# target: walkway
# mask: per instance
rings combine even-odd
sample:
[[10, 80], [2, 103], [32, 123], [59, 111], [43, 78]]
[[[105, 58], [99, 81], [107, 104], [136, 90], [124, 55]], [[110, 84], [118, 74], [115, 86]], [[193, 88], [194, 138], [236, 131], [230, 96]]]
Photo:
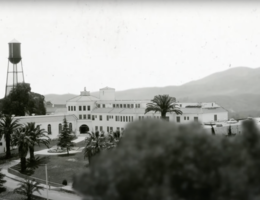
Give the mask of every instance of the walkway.
[[[81, 197], [75, 194], [73, 194], [63, 191], [59, 191], [53, 187], [51, 190], [48, 190], [48, 195], [49, 199], [54, 200], [81, 200]], [[23, 179], [21, 178], [9, 173], [7, 169], [1, 169], [2, 173], [6, 175], [5, 176], [6, 183], [4, 183], [4, 185], [7, 189], [12, 190], [13, 190], [18, 187], [19, 187], [19, 183], [25, 179]], [[44, 188], [45, 189], [41, 190], [41, 194], [35, 193], [34, 194], [38, 196], [40, 196], [44, 198], [47, 198], [47, 192], [46, 185], [42, 184], [40, 185], [44, 187]]]

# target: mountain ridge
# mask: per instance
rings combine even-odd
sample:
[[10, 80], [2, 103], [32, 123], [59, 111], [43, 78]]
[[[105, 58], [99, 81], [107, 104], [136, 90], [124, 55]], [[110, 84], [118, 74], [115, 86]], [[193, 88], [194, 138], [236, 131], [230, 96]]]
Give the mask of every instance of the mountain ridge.
[[[153, 87], [136, 88], [120, 91], [116, 91], [116, 99], [129, 100], [133, 99], [137, 100], [142, 99], [152, 99], [155, 95], [162, 94], [168, 94], [177, 98], [177, 100], [186, 102], [190, 101], [201, 102], [209, 101], [215, 102], [227, 109], [231, 117], [235, 116], [240, 117], [241, 113], [245, 113], [242, 115], [260, 115], [260, 68], [238, 67], [234, 68], [231, 68], [224, 71], [214, 73], [201, 79], [196, 80], [177, 86]], [[45, 95], [47, 101], [49, 100], [55, 103], [66, 103], [67, 97], [71, 96], [72, 98], [78, 95], [70, 94], [65, 94], [63, 95]], [[92, 92], [91, 94], [98, 97], [98, 92]]]

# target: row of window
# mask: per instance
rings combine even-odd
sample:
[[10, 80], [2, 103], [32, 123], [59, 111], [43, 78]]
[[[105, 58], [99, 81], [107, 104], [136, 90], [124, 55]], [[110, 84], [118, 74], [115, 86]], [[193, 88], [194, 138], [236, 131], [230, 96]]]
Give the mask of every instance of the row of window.
[[[176, 117], [176, 122], [179, 122], [177, 123], [181, 122], [181, 117], [179, 116]], [[189, 120], [190, 118], [188, 116], [184, 116], [184, 120]], [[198, 117], [194, 117], [194, 121], [198, 121]]]
[[[115, 116], [115, 121], [126, 122], [132, 122], [134, 120], [133, 116]], [[79, 119], [81, 120], [82, 119], [86, 119], [90, 120], [91, 119], [91, 115], [89, 114], [87, 115], [79, 115]], [[114, 119], [112, 115], [107, 115], [106, 118], [107, 121], [111, 120], [109, 119]], [[97, 117], [97, 115], [92, 115], [92, 120], [94, 121]], [[101, 115], [99, 115], [99, 120], [101, 121], [103, 120], [103, 116]]]
[[[86, 111], [86, 110], [90, 111], [91, 107], [89, 106], [78, 106], [78, 110], [81, 111]], [[76, 111], [76, 106], [68, 106], [68, 111]]]
[[79, 119], [81, 120], [82, 119], [86, 119], [91, 120], [91, 115], [89, 113], [88, 115], [84, 114], [85, 115], [79, 115]]
[[[50, 124], [48, 124], [47, 130], [49, 131], [47, 131], [49, 136], [50, 135], [52, 134], [52, 128]], [[62, 129], [62, 124], [59, 124], [58, 127], [59, 133], [61, 133]], [[69, 129], [71, 133], [72, 131], [72, 123], [69, 123]]]
[[[113, 104], [113, 108], [135, 108], [133, 107], [137, 108], [140, 108], [140, 104]], [[103, 108], [107, 107], [106, 106], [106, 104], [97, 104], [97, 107], [100, 108], [102, 107]]]
[[[160, 116], [146, 116], [147, 119], [152, 118], [156, 119], [160, 119]], [[145, 119], [145, 116], [139, 116], [139, 120], [141, 120]]]
[[[99, 126], [101, 127], [95, 126], [95, 131], [104, 131], [104, 130], [102, 126]], [[108, 127], [107, 125], [107, 132], [110, 133], [108, 132], [113, 132], [113, 130], [114, 132], [113, 127]], [[117, 126], [116, 131], [120, 131], [120, 127], [118, 127]], [[124, 131], [124, 128], [121, 128], [121, 131]]]

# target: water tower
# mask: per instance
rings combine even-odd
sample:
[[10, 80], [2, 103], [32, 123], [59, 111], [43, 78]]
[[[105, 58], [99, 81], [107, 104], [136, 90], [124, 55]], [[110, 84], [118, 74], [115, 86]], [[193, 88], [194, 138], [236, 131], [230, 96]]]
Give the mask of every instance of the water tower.
[[9, 54], [8, 63], [7, 74], [6, 85], [5, 96], [7, 96], [14, 87], [19, 83], [24, 83], [24, 78], [22, 62], [21, 53], [21, 43], [15, 40], [11, 40], [13, 41], [9, 42]]

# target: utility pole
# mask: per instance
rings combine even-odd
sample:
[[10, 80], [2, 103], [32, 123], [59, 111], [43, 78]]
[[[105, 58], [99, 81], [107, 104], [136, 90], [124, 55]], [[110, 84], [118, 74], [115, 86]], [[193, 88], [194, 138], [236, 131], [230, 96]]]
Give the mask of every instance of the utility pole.
[[47, 196], [47, 200], [49, 200], [48, 195], [48, 189], [49, 191], [48, 184], [48, 175], [47, 168], [47, 164], [45, 164], [46, 180], [46, 186]]

